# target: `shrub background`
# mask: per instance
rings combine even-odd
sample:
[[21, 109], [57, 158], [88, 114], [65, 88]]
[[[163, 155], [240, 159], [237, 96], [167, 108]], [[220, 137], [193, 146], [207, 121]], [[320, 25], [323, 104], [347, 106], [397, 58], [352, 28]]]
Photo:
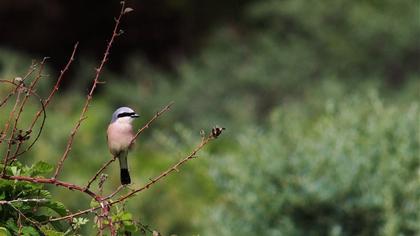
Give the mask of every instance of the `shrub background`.
[[[106, 147], [105, 128], [114, 109], [122, 104], [134, 107], [144, 116], [135, 126], [139, 126], [162, 106], [173, 99], [175, 107], [139, 138], [136, 149], [129, 156], [135, 186], [140, 185], [183, 156], [199, 139], [199, 129], [220, 125], [227, 128], [225, 135], [207, 148], [200, 158], [188, 164], [182, 171], [131, 200], [128, 207], [138, 220], [159, 230], [164, 234], [203, 235], [420, 235], [420, 125], [419, 99], [420, 91], [419, 40], [420, 34], [419, 3], [413, 0], [391, 1], [331, 1], [272, 0], [266, 1], [243, 1], [237, 7], [233, 2], [209, 4], [211, 14], [196, 18], [191, 15], [198, 7], [191, 1], [184, 1], [170, 14], [187, 17], [176, 28], [163, 24], [164, 14], [156, 14], [153, 20], [167, 27], [145, 28], [135, 17], [127, 19], [124, 38], [116, 44], [103, 77], [107, 82], [96, 94], [86, 123], [82, 125], [63, 173], [64, 179], [83, 184], [110, 155]], [[105, 36], [100, 38], [74, 31], [81, 43], [81, 51], [66, 81], [65, 89], [60, 91], [49, 111], [47, 123], [36, 148], [23, 159], [28, 165], [40, 159], [54, 165], [63, 152], [67, 136], [76, 120], [95, 66], [94, 57], [104, 49], [98, 46], [88, 50], [91, 39], [97, 45], [105, 45]], [[32, 59], [47, 56], [42, 50], [1, 40], [0, 79], [10, 79], [24, 74]], [[198, 29], [187, 31], [182, 41], [175, 38], [135, 47], [130, 41], [152, 42], [143, 36], [157, 31], [164, 35], [172, 28], [181, 31], [190, 20]], [[59, 62], [65, 59], [71, 49], [72, 40], [64, 53], [50, 59], [49, 75], [43, 82], [38, 92], [44, 96], [54, 81]], [[82, 195], [77, 200], [68, 198], [68, 191], [52, 188], [53, 195], [74, 210], [89, 207], [89, 200]], [[105, 189], [113, 189], [119, 182], [117, 168], [114, 164], [108, 171], [109, 177]], [[174, 7], [167, 3], [150, 10], [157, 13]], [[27, 29], [18, 27], [13, 30], [31, 38]], [[36, 103], [24, 115], [29, 122], [31, 112], [37, 109]], [[103, 4], [103, 9], [117, 9], [118, 5]], [[84, 234], [89, 235], [93, 227], [83, 226]], [[0, 95], [6, 94], [7, 86], [0, 85]], [[9, 103], [0, 112], [5, 115], [11, 108]], [[113, 12], [102, 16], [112, 21]], [[11, 19], [7, 25], [19, 24]], [[37, 45], [54, 45], [41, 41]], [[112, 26], [111, 22], [106, 28], [108, 33]], [[0, 122], [7, 118], [0, 115]]]

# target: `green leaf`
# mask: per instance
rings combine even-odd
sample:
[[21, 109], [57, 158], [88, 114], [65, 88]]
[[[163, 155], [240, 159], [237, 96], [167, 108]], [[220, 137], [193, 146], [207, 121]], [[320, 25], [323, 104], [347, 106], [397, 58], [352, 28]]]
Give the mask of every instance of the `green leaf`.
[[129, 221], [125, 221], [124, 224], [124, 230], [126, 231], [133, 232], [133, 233], [137, 231], [137, 229], [136, 225], [135, 225], [130, 222], [130, 224], [127, 224], [125, 223]]
[[12, 175], [15, 176], [20, 174], [20, 170], [18, 170], [18, 167], [14, 166], [11, 167]]
[[31, 167], [31, 168], [29, 172], [30, 176], [36, 176], [45, 174], [49, 173], [53, 170], [53, 166], [45, 162], [41, 161], [40, 161]]
[[51, 199], [51, 195], [52, 196], [50, 192], [47, 190], [39, 190], [38, 195], [39, 198]]
[[16, 232], [18, 232], [18, 228], [15, 221], [11, 218], [9, 219], [8, 219], [6, 223], [6, 227], [10, 230]]
[[44, 204], [44, 207], [47, 207], [51, 209], [57, 213], [61, 216], [63, 216], [67, 214], [67, 210], [64, 204], [60, 202], [56, 201], [52, 201], [50, 202], [46, 202], [48, 203]]
[[[10, 174], [11, 168], [12, 167], [8, 166], [6, 168], [6, 173], [9, 174]], [[4, 165], [2, 164], [0, 164], [0, 169], [3, 169], [4, 167]]]
[[11, 236], [10, 232], [5, 228], [4, 227], [0, 227], [0, 236]]
[[33, 227], [29, 226], [23, 226], [21, 230], [22, 234], [26, 236], [38, 236], [40, 235], [38, 231]]
[[41, 226], [41, 231], [47, 236], [64, 236], [65, 234], [61, 232], [56, 231], [48, 228], [49, 227], [44, 226], [42, 228]]
[[89, 220], [86, 218], [80, 217], [78, 218], [73, 218], [73, 222], [72, 220], [73, 224], [74, 224], [79, 227], [82, 225], [85, 225]]
[[121, 220], [124, 221], [132, 221], [132, 214], [127, 212], [126, 212], [121, 216]]
[[90, 206], [91, 208], [100, 206], [100, 204], [94, 199], [92, 199], [90, 203]]

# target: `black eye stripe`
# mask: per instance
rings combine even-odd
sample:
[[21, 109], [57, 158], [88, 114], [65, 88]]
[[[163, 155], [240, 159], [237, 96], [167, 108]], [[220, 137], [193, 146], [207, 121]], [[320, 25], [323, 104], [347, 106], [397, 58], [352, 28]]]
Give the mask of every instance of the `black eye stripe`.
[[118, 118], [123, 117], [131, 116], [135, 114], [134, 112], [124, 112], [117, 115]]

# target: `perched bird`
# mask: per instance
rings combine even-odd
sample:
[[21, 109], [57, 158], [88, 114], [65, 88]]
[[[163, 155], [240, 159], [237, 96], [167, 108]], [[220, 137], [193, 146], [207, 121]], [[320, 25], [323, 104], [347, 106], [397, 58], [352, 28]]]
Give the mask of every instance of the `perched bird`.
[[120, 177], [122, 185], [130, 184], [131, 180], [128, 169], [127, 158], [128, 151], [131, 147], [131, 142], [134, 137], [133, 129], [131, 124], [134, 119], [140, 116], [129, 107], [120, 107], [113, 113], [112, 118], [107, 130], [107, 140], [109, 149], [111, 153], [119, 159], [120, 167]]

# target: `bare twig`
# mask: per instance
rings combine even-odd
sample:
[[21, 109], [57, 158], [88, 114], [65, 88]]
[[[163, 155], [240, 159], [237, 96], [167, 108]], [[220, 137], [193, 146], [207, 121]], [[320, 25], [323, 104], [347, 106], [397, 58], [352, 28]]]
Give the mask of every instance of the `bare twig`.
[[[46, 59], [48, 58], [44, 57], [40, 64], [40, 68], [38, 72], [38, 74], [34, 80], [33, 80], [28, 88], [24, 87], [21, 89], [26, 89], [25, 93], [26, 93], [21, 104], [20, 105], [19, 110], [15, 118], [14, 124], [10, 138], [11, 140], [8, 145], [8, 151], [5, 158], [6, 159], [5, 166], [10, 154], [11, 147], [14, 141], [14, 136], [17, 130], [17, 126], [25, 105], [34, 88], [35, 87], [42, 76], [42, 72], [45, 64]], [[17, 149], [16, 148], [17, 152], [20, 147], [21, 142], [19, 142]], [[23, 82], [20, 84], [24, 86]], [[19, 97], [19, 92], [18, 95]]]
[[94, 207], [79, 211], [75, 213], [70, 214], [65, 216], [60, 217], [52, 218], [45, 222], [42, 223], [44, 223], [58, 221], [69, 219], [73, 218], [77, 216], [89, 213], [94, 212], [99, 209], [101, 209], [101, 207], [99, 205], [98, 207]]
[[[60, 74], [53, 89], [50, 93], [48, 97], [45, 101], [45, 103], [44, 101], [45, 107], [47, 107], [52, 98], [55, 94], [57, 90], [58, 90], [65, 73], [66, 73], [70, 66], [74, 60], [74, 57], [78, 47], [79, 42], [75, 42], [77, 43], [75, 44], [71, 55], [67, 63], [64, 68], [60, 72]], [[37, 118], [39, 115], [40, 111], [37, 112]], [[35, 121], [37, 119], [36, 117]]]
[[124, 189], [125, 186], [123, 185], [119, 185], [117, 189], [109, 195], [105, 197], [102, 198], [103, 201], [110, 199], [113, 197], [123, 189]]
[[[41, 104], [41, 108], [35, 115], [32, 121], [32, 122], [27, 130], [27, 135], [28, 135], [33, 132], [33, 127], [34, 127], [41, 114], [43, 114], [43, 120], [42, 120], [40, 128], [34, 140], [24, 151], [20, 152], [19, 152], [22, 143], [18, 143], [18, 145], [12, 158], [14, 159], [28, 151], [29, 151], [36, 142], [41, 134], [45, 121], [46, 117], [46, 108], [54, 95], [58, 89], [65, 74], [74, 60], [74, 57], [77, 50], [78, 45], [78, 41], [74, 46], [72, 53], [64, 68], [60, 71], [60, 74], [55, 84], [48, 97], [43, 103], [42, 99], [39, 99], [39, 100]], [[32, 73], [33, 71], [34, 70], [30, 71]]]
[[147, 122], [143, 127], [138, 130], [131, 141], [130, 145], [133, 144], [136, 139], [145, 129], [149, 128], [152, 123], [161, 115], [170, 109], [174, 102], [172, 101], [160, 111], [156, 113], [154, 117]]
[[[22, 142], [19, 142], [15, 152], [13, 156], [11, 158], [15, 159], [19, 156], [30, 150], [32, 148], [39, 138], [42, 132], [43, 128], [45, 124], [46, 118], [47, 117], [45, 107], [43, 102], [42, 99], [39, 98], [40, 106], [41, 104], [41, 109], [43, 116], [42, 121], [34, 140], [32, 142], [26, 149], [21, 152], [19, 152]], [[27, 135], [31, 134], [32, 130], [27, 130], [25, 135]], [[33, 94], [38, 97], [40, 97], [36, 94]]]
[[[14, 160], [17, 156], [18, 156], [29, 150], [36, 142], [41, 134], [43, 128], [45, 123], [45, 118], [46, 120], [47, 116], [44, 105], [41, 98], [40, 99], [38, 94], [37, 94], [32, 90], [28, 90], [33, 96], [37, 97], [39, 102], [40, 102], [42, 110], [44, 115], [43, 116], [42, 122], [37, 135], [30, 145], [23, 152], [16, 154], [19, 150], [18, 148], [22, 145], [23, 141], [30, 137], [29, 136], [30, 132], [26, 131], [24, 135], [19, 134], [17, 138], [18, 143], [18, 147], [16, 149], [15, 154], [9, 158]], [[6, 170], [8, 158], [5, 158], [4, 161], [5, 161], [1, 175], [4, 175]], [[15, 138], [13, 137], [14, 138], [10, 137], [9, 142], [16, 142]], [[17, 87], [21, 86], [19, 85], [9, 81], [9, 82]], [[7, 153], [5, 157], [9, 156], [8, 155]], [[12, 149], [8, 149], [9, 152]]]
[[40, 223], [35, 220], [33, 220], [26, 216], [16, 207], [11, 203], [6, 203], [16, 211], [18, 212], [19, 216], [20, 216], [26, 220], [31, 223], [38, 228], [40, 228], [43, 226]]
[[18, 214], [18, 222], [17, 220], [18, 228], [18, 234], [19, 236], [22, 235], [22, 229], [23, 227], [22, 222], [22, 218], [21, 214]]
[[[4, 99], [0, 102], [0, 107], [4, 105], [8, 100], [8, 99], [16, 93], [17, 89], [17, 87], [15, 87], [12, 91], [8, 93]], [[12, 81], [0, 80], [0, 82], [10, 82]]]
[[17, 94], [14, 105], [10, 113], [9, 114], [9, 118], [5, 124], [5, 126], [3, 130], [3, 138], [1, 139], [4, 139], [4, 136], [7, 136], [7, 133], [10, 127], [10, 124], [15, 114], [17, 107], [20, 102], [20, 97], [22, 93], [25, 86], [23, 82], [21, 82], [17, 85], [16, 89], [18, 94]]
[[101, 62], [99, 66], [96, 70], [96, 74], [94, 79], [93, 84], [87, 97], [83, 108], [79, 118], [68, 139], [67, 145], [65, 151], [62, 156], [57, 165], [53, 178], [57, 178], [63, 166], [64, 161], [66, 160], [70, 152], [73, 142], [75, 136], [81, 125], [82, 121], [86, 119], [86, 114], [88, 110], [89, 105], [93, 97], [93, 93], [100, 82], [99, 77], [104, 66], [108, 58], [110, 50], [115, 38], [119, 36], [119, 29], [120, 21], [124, 13], [125, 6], [125, 2], [123, 0], [121, 5], [122, 5], [120, 13], [118, 17], [115, 21], [115, 24], [113, 32], [108, 44], [107, 45], [106, 49]]
[[0, 205], [16, 203], [17, 202], [32, 202], [41, 203], [49, 201], [47, 200], [49, 199], [42, 198], [38, 199], [40, 198], [30, 199], [22, 199], [18, 198], [20, 199], [9, 200], [11, 201], [4, 200], [0, 200]]
[[[6, 83], [11, 84], [15, 87], [12, 92], [10, 92], [4, 101], [5, 102], [0, 105], [2, 105], [12, 96], [18, 91], [21, 91], [21, 89], [24, 85], [23, 80], [17, 81], [19, 83], [15, 83], [15, 81], [4, 80], [0, 80], [0, 83]], [[0, 144], [6, 138], [7, 134], [10, 124], [11, 120], [13, 116], [14, 110], [17, 105], [17, 101], [15, 100], [14, 108], [12, 110], [9, 114], [9, 117], [5, 124], [5, 125], [4, 129], [0, 131]]]
[[96, 173], [88, 182], [88, 183], [85, 188], [88, 189], [89, 189], [91, 185], [96, 179], [110, 164], [116, 160], [117, 156], [114, 156], [114, 157], [104, 164]]
[[[17, 92], [18, 87], [15, 87], [12, 91], [8, 93], [4, 99], [0, 102], [0, 107], [4, 105], [8, 100], [11, 97]], [[6, 83], [8, 82], [14, 84], [13, 82], [6, 80], [0, 80], [1, 83]]]
[[[36, 64], [34, 63], [32, 63], [26, 75], [22, 78], [22, 82], [24, 82], [36, 69]], [[4, 105], [8, 100], [9, 98], [15, 94], [18, 88], [19, 87], [14, 87], [16, 88], [12, 90], [0, 103], [0, 107]], [[14, 84], [14, 82], [7, 80], [0, 80], [0, 83], [9, 83]]]
[[[9, 115], [9, 119], [7, 121], [5, 125], [3, 137], [0, 139], [4, 139], [5, 136], [7, 136], [7, 133], [10, 126], [10, 122], [11, 122], [13, 118], [17, 107], [20, 101], [20, 98], [24, 85], [22, 81], [18, 86], [18, 93], [16, 98], [15, 103]], [[2, 172], [3, 175], [4, 173], [5, 168], [7, 165], [8, 158], [9, 156], [11, 151], [11, 147], [14, 142], [14, 130], [13, 128], [8, 142], [6, 154], [3, 159], [4, 168]]]
[[78, 45], [78, 41], [74, 46], [72, 53], [67, 63], [64, 68], [61, 71], [56, 83], [50, 93], [48, 97], [44, 102], [40, 98], [41, 108], [35, 115], [30, 126], [29, 127], [26, 131], [28, 135], [33, 132], [33, 127], [34, 127], [41, 114], [43, 114], [43, 120], [42, 120], [40, 128], [34, 140], [24, 151], [20, 152], [19, 152], [21, 145], [21, 143], [19, 143], [13, 156], [14, 159], [28, 151], [29, 151], [36, 142], [41, 134], [43, 127], [45, 123], [46, 115], [46, 108], [54, 95], [59, 88], [60, 85], [65, 73], [67, 71], [74, 60], [74, 57], [77, 50]]

